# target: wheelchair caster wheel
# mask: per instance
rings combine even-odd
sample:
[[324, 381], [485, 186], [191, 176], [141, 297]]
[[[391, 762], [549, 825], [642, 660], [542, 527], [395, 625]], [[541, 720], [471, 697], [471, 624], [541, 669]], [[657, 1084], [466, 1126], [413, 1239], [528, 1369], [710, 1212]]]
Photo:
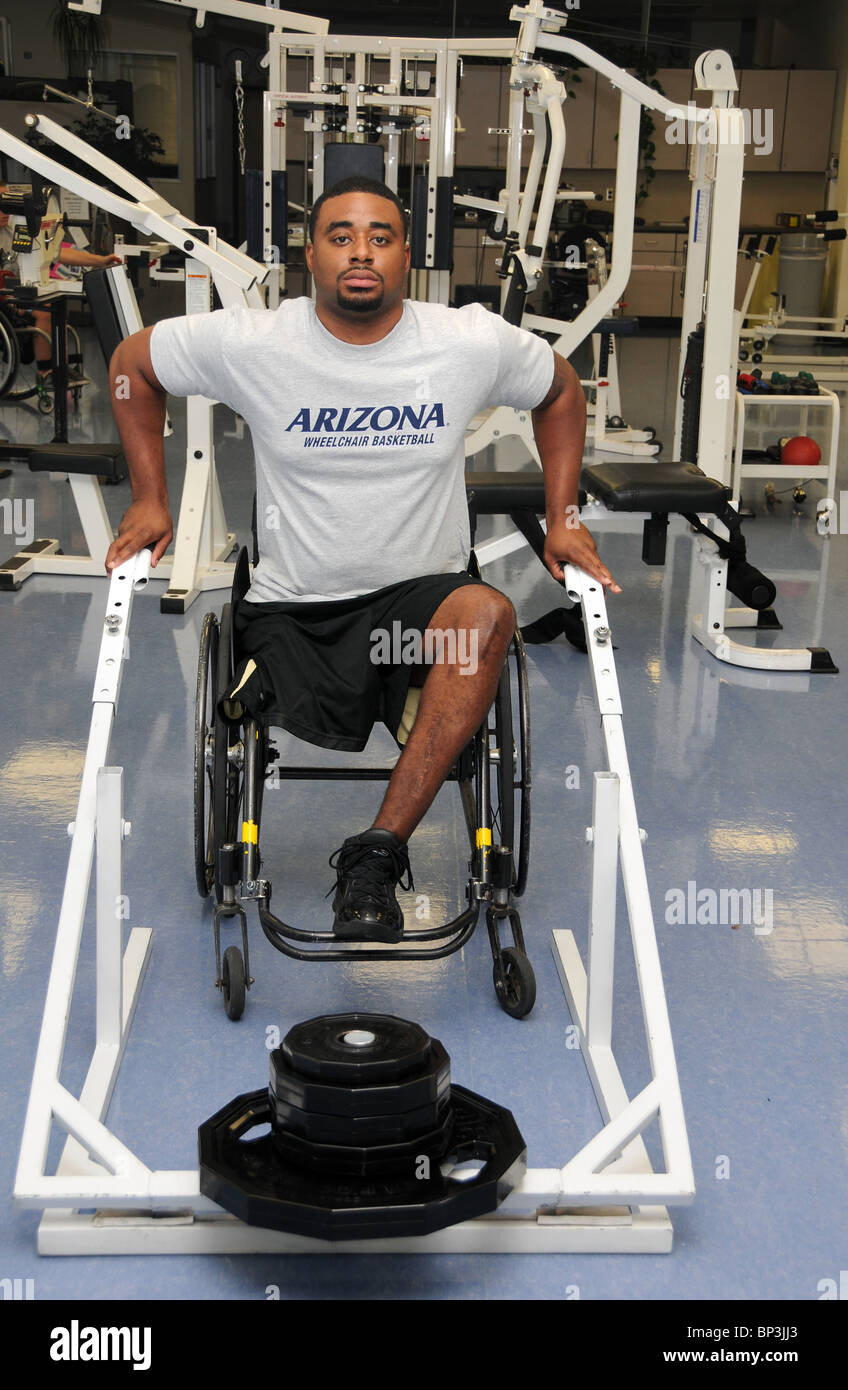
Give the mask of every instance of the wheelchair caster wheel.
[[614, 415], [609, 417], [606, 423], [608, 428], [621, 430], [626, 428], [625, 421], [618, 415]]
[[744, 362], [749, 360], [749, 350], [744, 348], [739, 350], [738, 355], [738, 360]]
[[761, 363], [763, 359], [763, 356], [761, 352], [754, 352], [752, 355], [752, 361], [755, 363]]
[[766, 344], [765, 340], [761, 338], [753, 339], [752, 346], [756, 352], [761, 352], [765, 348]]
[[496, 996], [499, 1004], [511, 1017], [522, 1018], [529, 1014], [535, 1004], [536, 994], [536, 985], [535, 976], [529, 958], [521, 951], [512, 947], [503, 949], [500, 962], [496, 960], [493, 969], [493, 979]]
[[238, 1020], [244, 1013], [246, 984], [244, 962], [239, 948], [235, 946], [228, 946], [224, 953], [222, 967], [222, 989], [225, 1009], [228, 1017], [232, 1020]]
[[643, 431], [648, 437], [647, 442], [654, 442], [656, 439], [656, 428], [649, 425], [642, 426]]

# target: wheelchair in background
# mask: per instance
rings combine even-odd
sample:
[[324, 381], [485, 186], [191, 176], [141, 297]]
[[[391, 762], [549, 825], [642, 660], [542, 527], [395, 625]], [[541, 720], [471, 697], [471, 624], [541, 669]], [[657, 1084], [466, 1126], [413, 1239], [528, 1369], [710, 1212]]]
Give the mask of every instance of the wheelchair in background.
[[[220, 614], [206, 613], [202, 624], [196, 690], [194, 765], [194, 858], [198, 893], [213, 900], [216, 979], [229, 1018], [240, 1018], [251, 983], [245, 905], [255, 901], [264, 935], [277, 950], [298, 961], [400, 961], [441, 959], [459, 950], [471, 939], [483, 907], [492, 954], [494, 988], [499, 1005], [514, 1018], [526, 1017], [535, 1003], [535, 977], [526, 952], [517, 902], [525, 890], [529, 866], [531, 763], [527, 665], [520, 631], [513, 636], [494, 702], [484, 722], [463, 750], [446, 780], [456, 781], [469, 840], [466, 905], [456, 918], [441, 926], [409, 929], [397, 946], [341, 945], [333, 932], [299, 930], [271, 911], [272, 885], [263, 872], [260, 838], [264, 786], [269, 775], [278, 780], [387, 780], [392, 768], [279, 766], [278, 752], [270, 737], [276, 719], [272, 711], [234, 725], [221, 718], [217, 700], [232, 684], [239, 661], [233, 617], [250, 584], [248, 549], [242, 548], [236, 564], [231, 598]], [[221, 922], [235, 918], [241, 926], [241, 944], [221, 948]], [[402, 726], [411, 727], [409, 697]], [[503, 945], [500, 932], [508, 930], [512, 940]], [[469, 573], [478, 573], [473, 553]]]
[[[0, 405], [21, 405], [28, 402], [42, 414], [52, 414], [54, 407], [54, 387], [52, 373], [44, 379], [38, 372], [34, 349], [35, 337], [41, 337], [52, 347], [52, 336], [35, 326], [26, 312], [17, 305], [13, 297], [7, 292], [0, 292]], [[75, 412], [79, 409], [82, 387], [88, 382], [84, 375], [82, 350], [79, 334], [73, 325], [66, 324], [67, 331], [74, 339], [75, 349], [67, 354], [67, 365], [70, 370], [67, 386], [69, 401]]]

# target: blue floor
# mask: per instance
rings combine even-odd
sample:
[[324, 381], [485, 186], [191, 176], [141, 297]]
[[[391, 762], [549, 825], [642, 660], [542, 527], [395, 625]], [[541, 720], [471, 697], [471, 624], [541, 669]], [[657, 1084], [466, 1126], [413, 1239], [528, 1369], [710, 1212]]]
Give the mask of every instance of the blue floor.
[[[791, 493], [771, 516], [761, 507], [746, 528], [751, 560], [776, 578], [783, 632], [737, 637], [764, 645], [828, 647], [843, 675], [758, 674], [717, 664], [688, 635], [689, 618], [701, 605], [690, 537], [675, 533], [664, 571], [641, 565], [639, 534], [597, 533], [599, 549], [625, 591], [609, 603], [637, 809], [648, 835], [645, 858], [697, 1184], [695, 1204], [672, 1213], [675, 1235], [672, 1255], [41, 1258], [36, 1253], [37, 1214], [13, 1208], [11, 1189], [37, 1041], [88, 727], [107, 581], [33, 578], [16, 594], [0, 594], [2, 725], [0, 732], [0, 970], [4, 1124], [0, 1133], [0, 1277], [34, 1278], [36, 1298], [264, 1299], [274, 1285], [282, 1298], [457, 1299], [582, 1299], [815, 1299], [845, 1264], [847, 907], [845, 833], [848, 540], [816, 534], [813, 484], [804, 517], [791, 516]], [[533, 1168], [563, 1165], [600, 1125], [581, 1054], [567, 1047], [568, 1014], [550, 951], [551, 929], [568, 926], [586, 947], [590, 859], [583, 832], [591, 817], [593, 771], [605, 764], [587, 660], [562, 640], [530, 650], [534, 770], [533, 864], [521, 916], [540, 985], [536, 1010], [522, 1023], [508, 1019], [495, 1002], [485, 930], [459, 955], [430, 965], [300, 965], [277, 956], [251, 921], [253, 987], [242, 1022], [228, 1022], [215, 989], [210, 911], [193, 888], [191, 759], [196, 651], [202, 615], [220, 599], [204, 595], [184, 617], [158, 613], [158, 583], [137, 599], [110, 761], [124, 767], [124, 811], [134, 825], [123, 859], [130, 923], [154, 928], [153, 954], [109, 1116], [110, 1128], [151, 1168], [192, 1168], [197, 1125], [236, 1094], [265, 1084], [269, 1041], [304, 1017], [356, 1008], [413, 1017], [448, 1047], [454, 1080], [510, 1106], [523, 1130]], [[265, 865], [291, 921], [325, 926], [328, 853], [371, 819], [379, 788], [320, 783], [267, 792], [263, 822]], [[458, 911], [465, 832], [455, 788], [449, 786], [410, 843], [417, 889], [430, 895], [432, 913]], [[670, 442], [676, 342], [647, 338], [622, 352], [623, 412], [637, 424], [650, 417]], [[619, 893], [614, 1047], [631, 1095], [650, 1074], [623, 896]], [[68, 487], [15, 466], [0, 496], [33, 501], [36, 535], [57, 535], [68, 553], [83, 545]], [[77, 1093], [93, 1040], [93, 892], [61, 1079]], [[218, 471], [229, 523], [247, 538], [251, 498], [247, 444], [223, 437], [232, 417], [217, 411]], [[557, 586], [525, 552], [493, 566], [486, 576], [512, 594], [523, 622], [536, 618], [558, 601]], [[758, 921], [673, 921], [674, 896], [699, 891], [751, 890], [762, 909]], [[95, 346], [86, 359], [95, 378], [70, 438], [114, 438]], [[49, 439], [51, 422], [23, 409], [2, 408], [0, 438]], [[175, 512], [184, 444], [182, 402], [173, 403], [177, 433], [166, 445]], [[116, 523], [130, 498], [128, 483], [104, 490], [109, 515]], [[514, 445], [483, 465], [521, 465]], [[653, 1161], [662, 1161], [654, 1133], [645, 1137]], [[371, 751], [381, 757], [389, 743], [375, 734]]]

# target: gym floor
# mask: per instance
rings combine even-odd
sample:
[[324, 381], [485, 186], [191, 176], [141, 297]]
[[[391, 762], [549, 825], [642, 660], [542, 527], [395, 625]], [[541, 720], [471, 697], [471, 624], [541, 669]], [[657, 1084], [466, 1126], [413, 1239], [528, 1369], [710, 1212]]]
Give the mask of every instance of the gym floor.
[[[746, 525], [750, 559], [777, 581], [782, 632], [738, 637], [764, 645], [828, 647], [842, 675], [757, 674], [717, 664], [689, 636], [689, 619], [700, 605], [699, 567], [688, 535], [675, 534], [664, 570], [641, 564], [639, 533], [595, 532], [603, 558], [624, 588], [609, 604], [637, 810], [648, 835], [645, 857], [697, 1185], [695, 1205], [673, 1211], [674, 1249], [668, 1256], [256, 1257], [40, 1258], [36, 1252], [37, 1213], [13, 1209], [11, 1192], [43, 1005], [91, 711], [90, 697], [107, 586], [105, 580], [31, 578], [17, 594], [0, 594], [2, 725], [0, 729], [0, 822], [5, 864], [0, 887], [0, 970], [4, 1124], [0, 1130], [1, 1276], [33, 1280], [36, 1299], [265, 1299], [276, 1286], [282, 1299], [815, 1300], [845, 1265], [846, 1129], [845, 1102], [848, 945], [845, 828], [848, 539], [816, 534], [814, 482], [802, 516], [793, 515], [791, 487], [770, 515], [752, 489], [756, 517]], [[532, 1167], [563, 1165], [600, 1126], [582, 1055], [566, 1046], [569, 1017], [550, 951], [551, 929], [569, 926], [586, 948], [590, 861], [583, 830], [591, 819], [592, 773], [605, 763], [587, 659], [563, 641], [530, 649], [534, 776], [532, 869], [521, 915], [539, 986], [537, 1007], [525, 1021], [510, 1020], [495, 1003], [484, 927], [460, 955], [432, 964], [307, 966], [279, 957], [250, 920], [253, 987], [241, 1022], [227, 1020], [214, 984], [211, 913], [194, 888], [191, 831], [194, 684], [200, 621], [224, 596], [204, 594], [184, 617], [159, 614], [157, 583], [137, 600], [110, 758], [124, 769], [124, 812], [134, 826], [123, 857], [130, 924], [154, 928], [153, 953], [109, 1115], [109, 1125], [151, 1168], [193, 1167], [197, 1125], [235, 1095], [266, 1084], [269, 1038], [314, 1014], [360, 1009], [412, 1017], [446, 1045], [455, 1081], [511, 1107], [527, 1140]], [[309, 783], [266, 794], [263, 826], [265, 866], [291, 921], [324, 927], [329, 853], [370, 821], [379, 790], [366, 784]], [[456, 789], [448, 785], [410, 843], [416, 886], [446, 918], [458, 909], [464, 881], [465, 833]], [[653, 423], [671, 448], [677, 339], [646, 335], [621, 350], [623, 413], [634, 424]], [[647, 1081], [648, 1063], [623, 895], [619, 891], [614, 1046], [630, 1094]], [[35, 535], [56, 535], [67, 553], [84, 547], [69, 487], [14, 465], [0, 496], [34, 501]], [[700, 889], [758, 889], [771, 908], [759, 923], [675, 924], [666, 905], [692, 881]], [[246, 540], [252, 493], [251, 444], [234, 438], [232, 416], [216, 411], [217, 463], [228, 522]], [[77, 1095], [93, 1042], [93, 889], [61, 1079]], [[510, 594], [524, 623], [555, 607], [561, 591], [525, 551], [489, 568], [486, 577]], [[70, 439], [115, 439], [99, 350], [86, 336], [87, 388]], [[22, 408], [2, 407], [0, 438], [49, 440], [52, 421]], [[184, 402], [175, 401], [167, 467], [176, 514], [184, 453]], [[477, 468], [531, 466], [515, 442], [474, 463]], [[103, 490], [109, 516], [116, 525], [131, 496], [128, 482]], [[310, 760], [316, 752], [285, 737], [282, 756]], [[391, 745], [383, 732], [368, 751], [389, 757]], [[662, 1158], [653, 1130], [645, 1137], [655, 1166]]]

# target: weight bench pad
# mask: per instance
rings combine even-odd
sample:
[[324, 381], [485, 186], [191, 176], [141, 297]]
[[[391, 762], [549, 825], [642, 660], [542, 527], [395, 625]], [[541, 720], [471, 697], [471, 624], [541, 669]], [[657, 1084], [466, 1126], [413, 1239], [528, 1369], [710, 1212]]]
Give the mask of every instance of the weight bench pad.
[[632, 336], [639, 333], [639, 321], [637, 317], [623, 317], [603, 318], [593, 331], [593, 333], [607, 334], [615, 336]]
[[[522, 471], [471, 472], [465, 474], [466, 492], [469, 500], [473, 499], [477, 515], [507, 515], [515, 511], [530, 510], [543, 515], [546, 509], [543, 473], [535, 468]], [[585, 505], [587, 495], [581, 490], [578, 495], [579, 506]]]
[[45, 445], [33, 450], [29, 458], [29, 469], [34, 472], [60, 472], [92, 475], [116, 479], [120, 479], [125, 476], [125, 460], [120, 444], [61, 443]]
[[586, 466], [581, 471], [581, 485], [612, 512], [684, 513], [718, 513], [731, 496], [731, 489], [708, 477], [695, 465], [681, 462], [631, 459], [624, 459]]
[[537, 469], [525, 471], [465, 473], [466, 494], [473, 494], [478, 515], [508, 513], [521, 507], [545, 514], [545, 498], [543, 474]]

